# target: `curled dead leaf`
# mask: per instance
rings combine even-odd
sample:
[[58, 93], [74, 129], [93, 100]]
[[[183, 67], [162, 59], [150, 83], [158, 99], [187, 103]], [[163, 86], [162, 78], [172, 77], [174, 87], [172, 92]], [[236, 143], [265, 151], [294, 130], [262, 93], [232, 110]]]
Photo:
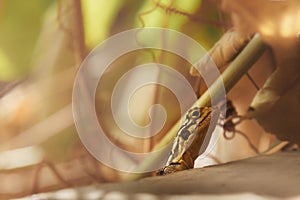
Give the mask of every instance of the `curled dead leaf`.
[[248, 117], [256, 119], [265, 130], [274, 134], [279, 138], [285, 140], [289, 140], [294, 142], [300, 144], [299, 124], [298, 120], [300, 116], [300, 41], [298, 37], [300, 30], [300, 0], [272, 1], [267, 1], [255, 0], [251, 1], [233, 0], [223, 0], [222, 5], [224, 10], [230, 13], [234, 26], [240, 34], [252, 34], [256, 32], [260, 33], [264, 42], [268, 44], [272, 49], [273, 56], [275, 57], [275, 63], [276, 69], [256, 95], [251, 104], [248, 113]]

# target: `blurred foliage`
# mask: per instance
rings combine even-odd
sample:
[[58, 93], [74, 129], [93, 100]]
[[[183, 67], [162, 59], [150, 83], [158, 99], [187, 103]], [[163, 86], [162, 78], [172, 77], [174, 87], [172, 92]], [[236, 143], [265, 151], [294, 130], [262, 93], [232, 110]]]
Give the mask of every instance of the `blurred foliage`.
[[1, 54], [0, 59], [0, 80], [10, 80], [18, 78], [27, 75], [32, 69], [31, 63], [31, 59], [41, 26], [43, 23], [43, 17], [47, 9], [53, 4], [53, 0], [42, 0], [44, 1], [36, 0], [25, 1], [13, 0], [3, 0], [1, 4], [0, 25], [0, 50]]
[[[116, 22], [121, 13], [120, 13], [123, 9], [121, 8], [127, 5], [131, 5], [131, 10], [133, 10], [140, 5], [144, 1], [120, 1], [116, 0], [108, 1], [101, 1], [87, 0], [82, 2], [82, 6], [84, 21], [85, 30], [86, 38], [86, 43], [89, 48], [93, 48], [102, 41], [109, 37], [113, 23]], [[128, 9], [127, 8], [124, 13], [129, 16]], [[126, 19], [126, 16], [120, 16], [123, 18], [122, 20]], [[132, 20], [132, 16], [130, 16], [130, 20]]]
[[[0, 100], [0, 124], [1, 134], [0, 151], [8, 151], [28, 146], [38, 146], [42, 152], [43, 158], [52, 161], [74, 185], [82, 185], [100, 182], [121, 180], [122, 174], [95, 161], [80, 142], [72, 119], [71, 104], [73, 82], [78, 68], [85, 57], [94, 47], [112, 35], [132, 28], [155, 27], [169, 28], [184, 33], [194, 39], [207, 49], [211, 48], [231, 25], [230, 17], [221, 10], [221, 0], [188, 0], [184, 1], [176, 0], [113, 0], [109, 1], [101, 0], [29, 0], [25, 1], [17, 0], [0, 0], [0, 80], [8, 81], [29, 76], [29, 80], [21, 84]], [[199, 79], [190, 75], [190, 63], [181, 58], [168, 52], [150, 49], [131, 52], [122, 56], [108, 68], [99, 83], [96, 96], [96, 108], [99, 121], [107, 130], [112, 141], [123, 149], [135, 152], [148, 152], [155, 145], [180, 117], [178, 101], [168, 89], [160, 86], [149, 86], [137, 91], [130, 105], [132, 109], [133, 117], [137, 124], [144, 125], [149, 123], [148, 109], [152, 105], [158, 103], [164, 106], [167, 112], [168, 120], [158, 136], [153, 137], [151, 141], [143, 141], [128, 137], [118, 129], [113, 120], [110, 107], [111, 94], [116, 83], [121, 76], [129, 70], [138, 65], [151, 62], [157, 62], [170, 66], [181, 73], [193, 86], [198, 96], [205, 88], [204, 84], [199, 85]], [[28, 182], [34, 182], [34, 172], [40, 157], [36, 162], [31, 164], [24, 163], [24, 167], [0, 171], [0, 177], [6, 187], [0, 187], [0, 199], [3, 191], [16, 196], [30, 193], [32, 188]], [[237, 142], [228, 144], [223, 140], [217, 155], [223, 162], [254, 155], [241, 138], [237, 138]], [[256, 91], [249, 90], [249, 82], [244, 79], [236, 87], [238, 92], [230, 94], [237, 103], [237, 111], [245, 111]], [[248, 121], [247, 128], [252, 131], [248, 136], [263, 148], [269, 145], [271, 137], [263, 135], [259, 128]], [[42, 171], [41, 191], [55, 188], [68, 187], [49, 175], [49, 171]], [[252, 70], [261, 86], [274, 65], [267, 56], [268, 66], [263, 62], [258, 65], [257, 70]], [[253, 9], [244, 13], [246, 17], [251, 23], [251, 31], [244, 31], [248, 34], [258, 30], [265, 30], [257, 22], [265, 16], [260, 14], [254, 24], [252, 18], [247, 18], [254, 8], [260, 8], [249, 1], [246, 5]], [[233, 0], [227, 0], [232, 7], [226, 8], [233, 13], [243, 11], [243, 3]], [[18, 180], [23, 180], [16, 186], [14, 179], [7, 175], [18, 175]], [[15, 160], [21, 160], [27, 155], [21, 154]], [[165, 79], [164, 75], [159, 75], [157, 79]], [[119, 162], [125, 162], [126, 158], [121, 158]], [[263, 13], [265, 9], [256, 9]], [[279, 108], [284, 108], [284, 101]], [[298, 85], [294, 90], [300, 90]], [[245, 27], [237, 24], [236, 27]], [[277, 41], [275, 36], [272, 40]]]
[[99, 1], [87, 0], [82, 2], [86, 39], [86, 44], [90, 49], [105, 39], [112, 34], [133, 28], [152, 27], [164, 27], [184, 32], [208, 48], [214, 44], [221, 35], [223, 23], [222, 22], [218, 23], [220, 10], [216, 3], [212, 1], [190, 0], [191, 1], [168, 0], [161, 0], [157, 1], [149, 0], [142, 1], [138, 0], [116, 1], [118, 0], [108, 1]]
[[[204, 2], [206, 13], [200, 12], [201, 1], [197, 0], [183, 2], [167, 0], [156, 2], [152, 0], [141, 1], [137, 0], [119, 1], [115, 0], [111, 1], [99, 1], [87, 0], [82, 2], [82, 6], [87, 47], [92, 48], [112, 34], [132, 28], [143, 27], [142, 23], [147, 26], [165, 27], [182, 31], [188, 34], [208, 48], [218, 39], [221, 33], [219, 27], [214, 27], [200, 21], [191, 21], [188, 17], [177, 13], [180, 11], [189, 15], [198, 15], [201, 13], [211, 19], [217, 20], [218, 16], [218, 12], [214, 6], [208, 1]], [[46, 11], [55, 2], [51, 0], [32, 0], [25, 3], [17, 0], [3, 0], [1, 5], [0, 26], [0, 80], [10, 80], [22, 77], [30, 73], [32, 69], [32, 57]], [[152, 9], [154, 10], [146, 15], [146, 13]], [[138, 18], [143, 18], [143, 23], [142, 21]]]
[[[148, 0], [144, 1], [132, 0], [128, 0], [121, 3], [100, 1], [96, 3], [89, 1], [83, 1], [83, 13], [85, 28], [87, 46], [91, 48], [109, 36], [132, 28], [154, 27], [169, 28], [186, 34], [194, 39], [208, 49], [215, 43], [222, 33], [225, 22], [219, 22], [220, 9], [214, 2], [208, 1], [193, 0], [184, 2], [177, 0], [162, 0], [158, 1]], [[156, 85], [154, 89], [144, 88], [140, 92], [145, 100], [136, 102], [137, 105], [142, 105], [140, 109], [135, 108], [138, 112], [140, 117], [135, 117], [136, 123], [141, 124], [149, 123], [148, 112], [148, 108], [152, 105], [156, 103], [163, 105], [167, 112], [168, 118], [164, 127], [157, 136], [152, 138], [153, 141], [143, 141], [130, 138], [117, 127], [112, 116], [110, 105], [113, 88], [122, 75], [132, 68], [143, 63], [156, 62], [170, 66], [184, 75], [191, 85], [195, 85], [197, 80], [189, 75], [190, 64], [170, 53], [157, 50], [143, 50], [136, 52], [124, 55], [111, 65], [100, 80], [97, 95], [96, 105], [99, 122], [106, 127], [107, 130], [120, 146], [121, 144], [132, 151], [149, 151], [157, 141], [161, 139], [166, 131], [180, 118], [180, 112], [177, 100], [167, 89]], [[158, 75], [158, 79], [167, 79], [162, 75]], [[155, 113], [153, 120], [160, 118]], [[141, 149], [139, 146], [145, 146]]]

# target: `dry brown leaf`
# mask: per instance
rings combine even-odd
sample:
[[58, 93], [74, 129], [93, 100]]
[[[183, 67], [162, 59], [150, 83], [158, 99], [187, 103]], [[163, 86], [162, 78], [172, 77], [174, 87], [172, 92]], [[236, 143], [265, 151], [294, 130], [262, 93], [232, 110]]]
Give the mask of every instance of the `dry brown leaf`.
[[205, 56], [196, 64], [195, 68], [191, 68], [190, 73], [190, 74], [194, 76], [198, 76], [200, 75], [198, 71], [195, 69], [203, 69], [209, 73], [210, 67], [209, 69], [209, 65], [207, 65], [207, 63], [211, 58], [215, 64], [218, 68], [221, 68], [227, 64], [234, 59], [250, 40], [250, 36], [248, 35], [244, 36], [239, 33], [234, 29], [229, 29], [221, 38], [209, 51], [206, 56]]
[[223, 8], [230, 13], [236, 29], [242, 34], [250, 34], [255, 32], [259, 32], [264, 40], [272, 49], [276, 62], [276, 70], [268, 79], [261, 90], [259, 91], [251, 104], [251, 108], [248, 113], [249, 117], [253, 117], [263, 126], [265, 130], [273, 133], [280, 138], [286, 140], [290, 140], [299, 144], [300, 142], [300, 137], [298, 125], [298, 120], [300, 116], [300, 100], [299, 96], [300, 86], [300, 69], [299, 65], [300, 61], [300, 45], [299, 41], [300, 23], [300, 0], [272, 1], [267, 1], [255, 0], [251, 1], [233, 0], [223, 0]]
[[300, 58], [288, 58], [284, 60], [278, 67], [274, 73], [269, 77], [263, 88], [259, 91], [250, 106], [255, 110], [253, 112], [249, 111], [249, 116], [255, 117], [260, 124], [264, 127], [266, 131], [276, 134], [277, 137], [283, 140], [289, 140], [295, 142], [299, 144], [300, 142], [299, 126], [300, 110], [300, 72], [299, 68]]

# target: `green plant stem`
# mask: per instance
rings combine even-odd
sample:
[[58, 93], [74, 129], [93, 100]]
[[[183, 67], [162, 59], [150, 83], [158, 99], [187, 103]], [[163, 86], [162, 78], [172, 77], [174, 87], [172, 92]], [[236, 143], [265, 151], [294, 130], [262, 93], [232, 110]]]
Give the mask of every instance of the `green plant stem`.
[[[230, 64], [227, 68], [222, 74], [211, 86], [191, 107], [195, 107], [196, 106], [200, 107], [209, 106], [211, 101], [211, 94], [216, 95], [221, 94], [224, 86], [227, 94], [233, 87], [241, 78], [245, 74], [264, 52], [266, 48], [266, 46], [262, 41], [259, 34], [256, 34], [252, 39], [233, 61]], [[159, 150], [164, 147], [172, 141], [176, 135], [180, 125], [182, 119], [180, 119], [170, 130], [162, 140], [154, 146], [153, 151]], [[144, 161], [139, 167], [139, 172], [143, 169], [147, 169], [151, 164], [156, 162], [160, 155], [155, 153], [145, 159]], [[134, 180], [142, 177], [146, 175], [140, 174], [136, 174], [131, 176], [130, 175], [130, 180]]]

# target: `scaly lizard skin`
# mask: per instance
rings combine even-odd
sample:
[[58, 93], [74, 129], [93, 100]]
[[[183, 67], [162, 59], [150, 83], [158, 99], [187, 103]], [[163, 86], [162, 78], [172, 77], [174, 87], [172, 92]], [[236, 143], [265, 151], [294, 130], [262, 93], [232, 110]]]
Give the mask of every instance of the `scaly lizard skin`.
[[[174, 141], [171, 153], [169, 157], [165, 167], [158, 172], [157, 175], [163, 175], [170, 174], [175, 172], [193, 168], [195, 159], [199, 156], [199, 152], [207, 134], [212, 134], [207, 132], [210, 125], [214, 127], [216, 126], [219, 114], [218, 110], [217, 108], [205, 107], [201, 108], [195, 107], [188, 111], [185, 122], [180, 128]], [[214, 131], [211, 128], [210, 131]]]

